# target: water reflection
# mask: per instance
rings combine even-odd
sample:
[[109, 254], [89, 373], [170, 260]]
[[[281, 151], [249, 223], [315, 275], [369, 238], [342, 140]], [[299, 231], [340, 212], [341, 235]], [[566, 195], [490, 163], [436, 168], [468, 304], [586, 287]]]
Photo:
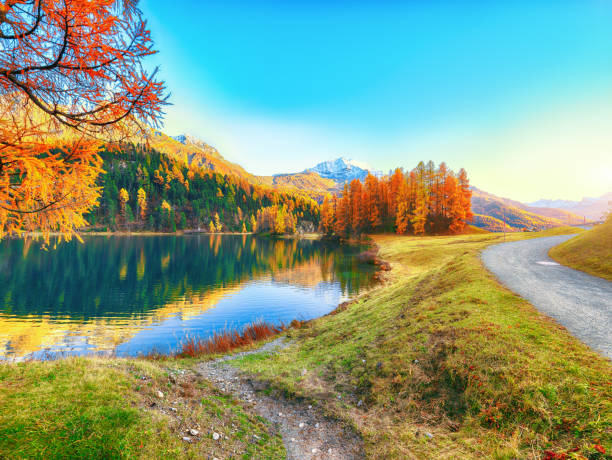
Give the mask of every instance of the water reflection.
[[372, 266], [359, 266], [354, 256], [361, 248], [335, 246], [316, 241], [268, 239], [249, 236], [192, 235], [176, 236], [86, 237], [83, 245], [75, 241], [62, 244], [55, 250], [46, 251], [28, 241], [14, 240], [0, 242], [0, 357], [16, 358], [28, 356], [40, 357], [47, 352], [75, 354], [113, 350], [120, 354], [135, 354], [152, 350], [169, 351], [187, 334], [207, 337], [213, 330], [228, 326], [239, 326], [259, 318], [274, 322], [289, 321], [294, 318], [308, 319], [329, 312], [339, 302], [371, 284]]

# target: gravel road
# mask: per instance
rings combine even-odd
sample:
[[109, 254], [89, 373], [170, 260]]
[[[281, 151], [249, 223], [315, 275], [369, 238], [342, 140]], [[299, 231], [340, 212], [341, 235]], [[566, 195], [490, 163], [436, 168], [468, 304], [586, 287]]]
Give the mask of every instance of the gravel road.
[[530, 302], [539, 310], [556, 320], [582, 341], [608, 358], [612, 358], [612, 282], [558, 264], [548, 256], [549, 249], [571, 238], [576, 235], [564, 235], [504, 243], [492, 246], [484, 250], [481, 257], [485, 265], [504, 285]]

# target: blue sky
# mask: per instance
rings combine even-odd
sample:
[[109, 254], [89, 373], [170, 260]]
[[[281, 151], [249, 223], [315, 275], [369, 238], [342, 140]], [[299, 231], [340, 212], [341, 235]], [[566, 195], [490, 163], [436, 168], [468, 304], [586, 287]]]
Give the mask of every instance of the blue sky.
[[331, 158], [345, 155], [384, 171], [399, 166], [411, 168], [420, 160], [446, 161], [453, 169], [466, 168], [473, 184], [493, 193], [527, 201], [543, 197], [572, 199], [603, 194], [612, 188], [612, 1], [353, 1], [179, 1], [141, 0], [159, 53], [151, 62], [158, 64], [172, 94], [163, 129], [169, 134], [192, 133], [218, 148], [223, 155], [257, 174], [295, 172]]

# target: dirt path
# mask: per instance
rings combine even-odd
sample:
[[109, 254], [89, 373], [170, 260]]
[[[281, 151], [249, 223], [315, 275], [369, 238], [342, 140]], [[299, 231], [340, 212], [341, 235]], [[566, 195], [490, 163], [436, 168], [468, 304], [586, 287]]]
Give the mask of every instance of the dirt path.
[[268, 352], [272, 353], [280, 348], [288, 345], [284, 338], [279, 338], [257, 349], [220, 358], [216, 360], [202, 363], [196, 369], [200, 375], [213, 383], [224, 392], [230, 393], [253, 408], [255, 412], [266, 419], [281, 433], [287, 453], [287, 459], [294, 460], [323, 459], [345, 460], [365, 458], [361, 441], [354, 433], [335, 420], [326, 417], [317, 409], [307, 404], [289, 400], [276, 396], [268, 396], [260, 391], [264, 388], [244, 374], [238, 369], [228, 364], [229, 361], [254, 353]]

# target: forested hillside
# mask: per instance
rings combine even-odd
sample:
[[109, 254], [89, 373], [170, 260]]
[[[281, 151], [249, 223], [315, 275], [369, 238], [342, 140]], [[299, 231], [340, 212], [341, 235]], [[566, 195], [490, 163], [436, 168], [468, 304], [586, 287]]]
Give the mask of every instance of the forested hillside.
[[102, 151], [105, 173], [99, 176], [98, 183], [102, 190], [100, 205], [87, 218], [93, 229], [174, 231], [184, 229], [201, 229], [214, 232], [229, 231], [269, 231], [275, 233], [294, 233], [300, 224], [317, 226], [319, 219], [319, 205], [305, 194], [280, 192], [269, 187], [252, 184], [247, 179], [203, 168], [193, 161], [188, 167], [184, 162], [157, 151], [140, 146], [127, 146], [116, 152]]

